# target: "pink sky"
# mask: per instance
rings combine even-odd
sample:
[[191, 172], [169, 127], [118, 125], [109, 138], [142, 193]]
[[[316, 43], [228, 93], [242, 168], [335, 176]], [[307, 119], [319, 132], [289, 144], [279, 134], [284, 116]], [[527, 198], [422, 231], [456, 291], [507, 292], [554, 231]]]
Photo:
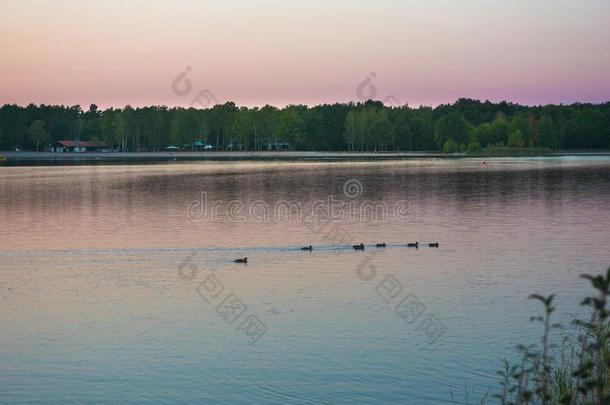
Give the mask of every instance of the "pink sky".
[[[392, 95], [400, 103], [435, 105], [464, 97], [535, 104], [609, 101], [610, 97], [610, 2], [606, 0], [468, 0], [292, 1], [288, 0], [232, 1], [149, 1], [111, 0], [94, 2], [60, 1], [0, 0], [0, 103], [96, 104], [100, 107], [159, 104], [188, 106], [201, 91], [208, 89], [219, 102], [234, 101], [239, 105], [282, 105], [294, 103], [315, 104], [358, 99], [370, 92], [356, 92], [359, 85], [374, 71], [372, 83], [380, 100]], [[183, 97], [172, 91], [172, 82], [188, 65], [191, 69], [187, 76], [193, 88]]]

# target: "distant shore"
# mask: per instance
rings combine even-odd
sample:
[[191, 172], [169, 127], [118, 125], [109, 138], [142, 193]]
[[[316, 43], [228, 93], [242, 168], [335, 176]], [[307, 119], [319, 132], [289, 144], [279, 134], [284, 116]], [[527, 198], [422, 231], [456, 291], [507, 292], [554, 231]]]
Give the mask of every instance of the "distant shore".
[[[301, 160], [324, 161], [411, 159], [416, 158], [447, 158], [488, 157], [483, 153], [470, 155], [464, 153], [418, 152], [319, 152], [297, 151], [273, 152], [269, 151], [249, 152], [238, 151], [190, 152], [86, 152], [80, 153], [68, 152], [64, 153], [48, 152], [21, 152], [8, 151], [0, 153], [5, 159], [6, 165], [50, 165], [98, 163], [114, 164], [145, 163], [184, 161], [229, 161], [252, 160]], [[561, 151], [539, 154], [530, 156], [561, 156], [584, 155], [610, 155], [610, 151]], [[523, 155], [507, 153], [501, 157], [522, 157]]]
[[72, 152], [35, 152], [27, 151], [21, 152], [7, 151], [0, 154], [9, 160], [119, 160], [158, 159], [171, 161], [176, 160], [237, 160], [300, 159], [383, 159], [418, 157], [446, 157], [461, 156], [465, 154], [453, 154], [438, 152], [329, 152], [307, 151], [213, 151], [200, 152], [190, 151], [170, 152], [166, 151], [154, 152], [82, 152], [78, 153]]

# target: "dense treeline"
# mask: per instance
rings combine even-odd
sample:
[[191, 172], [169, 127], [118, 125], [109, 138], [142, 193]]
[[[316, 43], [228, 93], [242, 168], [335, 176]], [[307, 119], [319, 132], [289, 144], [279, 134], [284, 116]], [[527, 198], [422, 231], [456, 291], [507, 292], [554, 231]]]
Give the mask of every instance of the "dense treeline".
[[44, 150], [49, 144], [59, 140], [87, 140], [102, 141], [112, 149], [126, 151], [157, 151], [171, 144], [184, 148], [198, 140], [222, 149], [247, 150], [267, 150], [271, 144], [284, 143], [297, 150], [408, 151], [443, 150], [449, 152], [491, 146], [524, 147], [546, 147], [556, 149], [610, 148], [610, 102], [596, 105], [590, 104], [555, 105], [530, 107], [506, 102], [494, 103], [468, 99], [461, 99], [453, 104], [418, 108], [385, 106], [380, 102], [326, 104], [313, 107], [293, 105], [280, 109], [268, 105], [261, 108], [238, 107], [232, 102], [217, 105], [210, 109], [170, 108], [163, 106], [99, 110], [95, 104], [85, 111], [79, 106], [30, 105], [23, 107], [16, 105], [5, 105], [0, 108], [0, 149]]

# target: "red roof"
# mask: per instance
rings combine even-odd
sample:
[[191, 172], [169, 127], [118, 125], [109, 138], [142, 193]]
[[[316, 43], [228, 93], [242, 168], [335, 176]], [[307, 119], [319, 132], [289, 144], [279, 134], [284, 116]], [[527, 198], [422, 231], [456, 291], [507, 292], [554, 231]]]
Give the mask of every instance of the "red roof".
[[71, 147], [69, 148], [76, 147], [103, 147], [107, 146], [104, 143], [100, 142], [78, 141], [68, 140], [61, 140], [56, 143], [58, 143], [65, 147]]

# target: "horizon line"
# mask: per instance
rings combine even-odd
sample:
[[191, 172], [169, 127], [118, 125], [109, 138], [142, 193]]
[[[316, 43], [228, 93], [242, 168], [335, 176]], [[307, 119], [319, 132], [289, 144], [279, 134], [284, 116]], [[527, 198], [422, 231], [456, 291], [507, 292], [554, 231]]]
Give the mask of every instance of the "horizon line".
[[382, 100], [376, 99], [341, 101], [326, 102], [314, 104], [300, 103], [278, 104], [270, 104], [270, 103], [251, 105], [239, 105], [235, 101], [229, 100], [203, 106], [188, 105], [174, 104], [132, 104], [128, 103], [122, 106], [116, 105], [110, 105], [101, 107], [95, 102], [71, 104], [59, 104], [30, 102], [26, 104], [14, 102], [6, 102], [0, 106], [0, 108], [7, 106], [17, 106], [22, 108], [26, 108], [31, 105], [37, 106], [66, 107], [74, 107], [78, 106], [82, 109], [88, 105], [95, 105], [99, 110], [134, 108], [166, 107], [170, 109], [178, 108], [204, 110], [213, 108], [218, 105], [222, 106], [229, 103], [233, 103], [236, 108], [260, 109], [268, 106], [280, 109], [291, 107], [303, 106], [309, 108], [314, 108], [326, 105], [348, 104], [359, 105], [372, 102], [378, 103], [382, 103], [383, 107], [390, 108], [402, 108], [406, 107], [411, 109], [428, 108], [434, 109], [443, 106], [454, 105], [461, 101], [469, 101], [496, 105], [504, 103], [512, 105], [532, 108], [554, 106], [592, 105], [595, 106], [604, 105], [610, 103], [610, 96], [607, 100], [599, 102], [585, 101], [577, 101], [541, 104], [542, 103], [533, 104], [516, 102], [506, 99], [499, 101], [492, 101], [488, 99], [483, 100], [478, 98], [460, 97], [450, 102], [434, 104], [414, 104], [404, 103], [400, 104], [386, 103]]

